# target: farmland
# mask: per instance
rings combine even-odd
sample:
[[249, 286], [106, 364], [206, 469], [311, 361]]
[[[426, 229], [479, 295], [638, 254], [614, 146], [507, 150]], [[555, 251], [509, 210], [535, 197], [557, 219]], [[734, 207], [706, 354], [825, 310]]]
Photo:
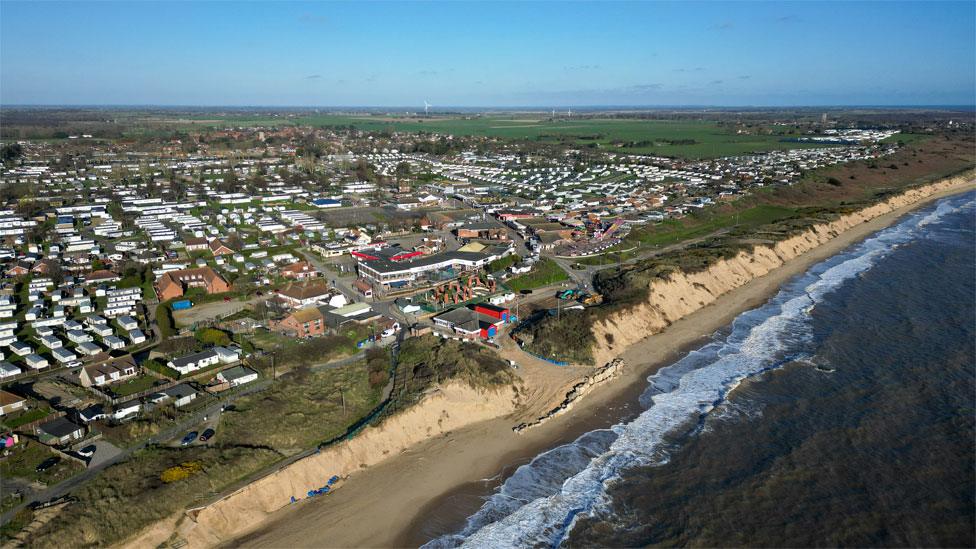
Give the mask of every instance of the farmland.
[[315, 127], [351, 127], [366, 131], [424, 132], [462, 136], [478, 136], [517, 140], [530, 140], [574, 146], [615, 150], [624, 153], [697, 158], [710, 158], [773, 150], [786, 150], [810, 145], [782, 142], [780, 135], [738, 134], [711, 122], [687, 120], [676, 121], [668, 120], [581, 118], [580, 119], [518, 116], [479, 116], [422, 118], [408, 117], [322, 115], [308, 115], [284, 119], [265, 119], [228, 117], [222, 121], [210, 119], [201, 122], [205, 125], [222, 125], [234, 123], [262, 123], [272, 125], [303, 125]]

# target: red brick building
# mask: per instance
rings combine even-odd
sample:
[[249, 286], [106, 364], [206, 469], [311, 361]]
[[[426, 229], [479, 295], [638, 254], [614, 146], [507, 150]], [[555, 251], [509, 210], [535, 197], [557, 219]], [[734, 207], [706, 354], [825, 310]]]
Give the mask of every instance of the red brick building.
[[187, 288], [194, 287], [202, 287], [210, 294], [226, 292], [230, 290], [230, 286], [221, 276], [208, 266], [199, 268], [169, 271], [163, 274], [156, 283], [158, 295], [162, 301], [183, 296]]

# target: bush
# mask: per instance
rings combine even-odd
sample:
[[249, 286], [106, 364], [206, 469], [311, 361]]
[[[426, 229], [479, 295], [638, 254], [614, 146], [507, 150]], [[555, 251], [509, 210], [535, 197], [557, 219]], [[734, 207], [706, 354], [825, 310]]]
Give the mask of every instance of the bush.
[[152, 359], [145, 362], [142, 367], [161, 375], [175, 380], [180, 378], [181, 374], [177, 371], [169, 367], [158, 359]]
[[177, 332], [171, 309], [168, 303], [161, 303], [156, 310], [156, 321], [159, 328], [161, 337], [164, 339], [174, 336]]
[[165, 469], [160, 475], [160, 480], [167, 484], [184, 480], [202, 471], [203, 469], [202, 463], [198, 461], [185, 462], [179, 465]]
[[226, 346], [230, 344], [231, 340], [230, 336], [225, 332], [221, 330], [213, 328], [203, 328], [198, 330], [195, 334], [196, 339], [205, 345], [216, 346]]

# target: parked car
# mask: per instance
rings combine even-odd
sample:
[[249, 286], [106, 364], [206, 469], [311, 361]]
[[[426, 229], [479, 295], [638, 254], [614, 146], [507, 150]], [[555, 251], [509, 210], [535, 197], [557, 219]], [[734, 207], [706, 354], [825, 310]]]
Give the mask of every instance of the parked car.
[[72, 361], [65, 364], [65, 367], [69, 369], [78, 367], [82, 366], [82, 362], [75, 360], [77, 361]]
[[193, 431], [186, 434], [183, 438], [181, 442], [181, 446], [187, 446], [196, 440], [198, 433], [197, 431]]
[[60, 462], [61, 458], [56, 456], [46, 459], [36, 466], [35, 471], [38, 473], [42, 473], [50, 469], [56, 465]]
[[77, 451], [78, 455], [87, 458], [92, 456], [98, 448], [94, 445], [89, 445], [84, 447]]
[[207, 428], [201, 435], [200, 434], [199, 441], [204, 442], [208, 441], [215, 434], [215, 430], [211, 428]]

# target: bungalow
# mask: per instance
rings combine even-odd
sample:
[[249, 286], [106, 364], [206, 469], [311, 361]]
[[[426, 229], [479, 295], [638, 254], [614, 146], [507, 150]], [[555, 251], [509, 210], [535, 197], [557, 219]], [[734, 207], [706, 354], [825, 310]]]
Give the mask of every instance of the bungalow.
[[55, 445], [62, 446], [83, 438], [85, 432], [84, 428], [75, 424], [62, 416], [36, 427], [36, 434], [41, 442], [48, 445]]
[[307, 280], [300, 282], [294, 282], [287, 285], [279, 291], [278, 295], [285, 303], [294, 308], [297, 308], [316, 303], [320, 301], [327, 300], [332, 293], [327, 282], [323, 280]]
[[127, 379], [137, 375], [139, 368], [136, 364], [133, 356], [129, 354], [116, 358], [111, 358], [105, 361], [98, 362], [85, 366], [81, 371], [79, 375], [80, 382], [84, 387], [101, 386]]
[[320, 274], [308, 261], [300, 261], [282, 268], [280, 272], [283, 277], [294, 280], [303, 280], [318, 277]]
[[235, 387], [255, 381], [258, 377], [258, 373], [244, 366], [237, 366], [220, 372], [216, 377], [219, 382], [224, 383], [228, 383], [231, 387]]
[[182, 407], [192, 402], [197, 396], [197, 392], [187, 384], [183, 383], [166, 389], [150, 396], [149, 401], [155, 404], [160, 404], [172, 400], [175, 407]]
[[78, 419], [84, 423], [89, 423], [106, 418], [107, 416], [102, 405], [100, 404], [94, 404], [78, 412]]
[[119, 404], [113, 412], [111, 418], [117, 421], [122, 420], [139, 412], [141, 408], [141, 403], [137, 400], [132, 400]]
[[219, 363], [219, 355], [211, 348], [206, 350], [175, 358], [168, 362], [167, 366], [177, 371], [182, 375], [190, 373]]
[[7, 415], [26, 408], [27, 399], [6, 391], [0, 390], [0, 416]]
[[185, 246], [185, 250], [189, 252], [196, 251], [203, 251], [208, 249], [209, 245], [207, 239], [202, 237], [198, 238], [192, 237], [194, 238], [186, 238], [184, 241]]
[[89, 285], [99, 284], [118, 281], [122, 279], [118, 274], [108, 270], [102, 269], [91, 272], [85, 276], [85, 283]]

